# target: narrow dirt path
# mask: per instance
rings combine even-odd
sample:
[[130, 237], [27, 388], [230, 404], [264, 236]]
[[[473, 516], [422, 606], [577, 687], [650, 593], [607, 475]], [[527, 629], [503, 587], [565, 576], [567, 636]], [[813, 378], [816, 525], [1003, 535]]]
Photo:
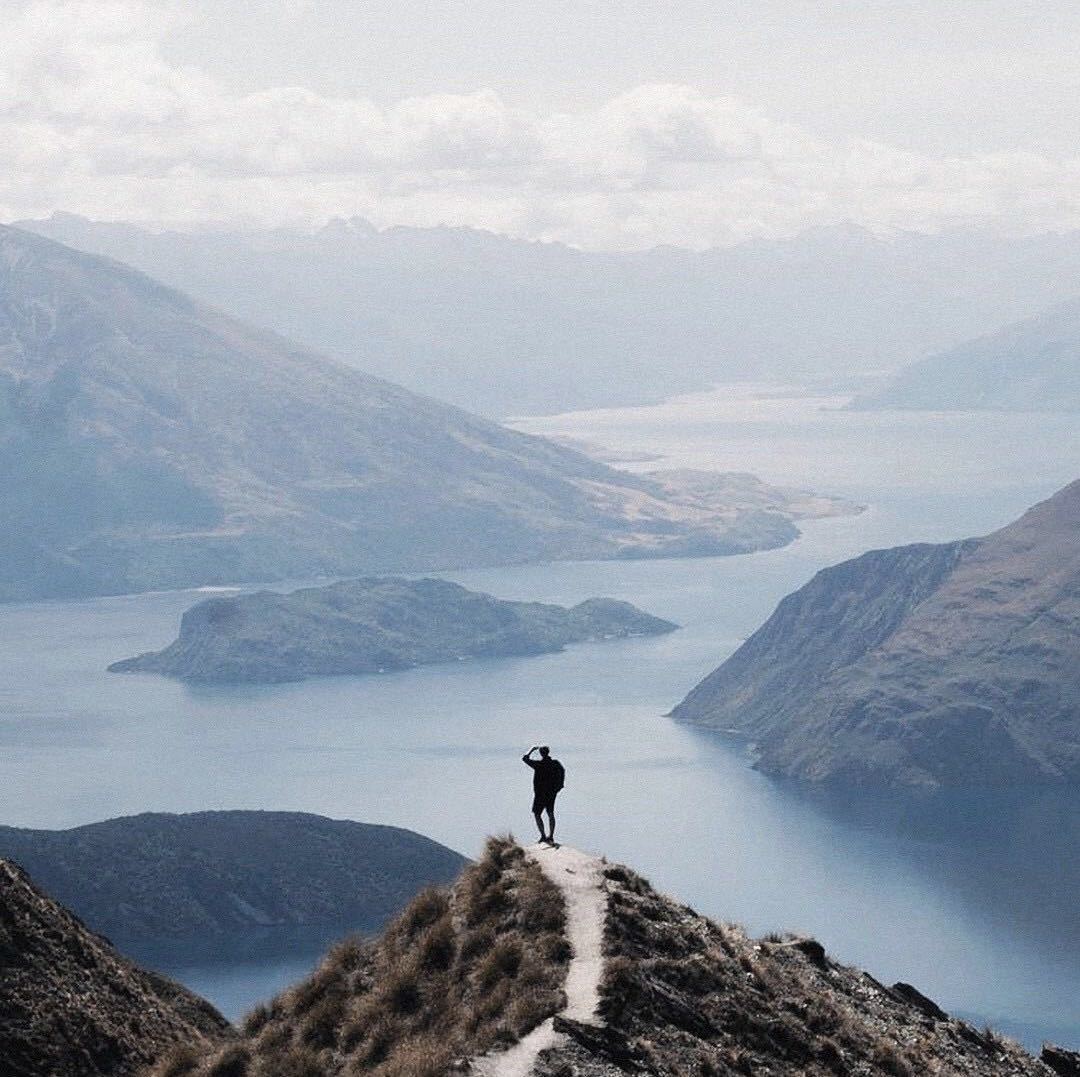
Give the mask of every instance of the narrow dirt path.
[[[603, 965], [602, 943], [607, 900], [603, 886], [600, 859], [567, 846], [556, 847], [534, 846], [527, 849], [527, 854], [539, 864], [545, 875], [562, 889], [567, 911], [567, 936], [574, 950], [564, 985], [568, 1003], [559, 1015], [584, 1023], [598, 1023], [599, 988]], [[553, 1029], [553, 1018], [549, 1018], [509, 1049], [500, 1053], [487, 1055], [473, 1061], [471, 1072], [479, 1077], [528, 1077], [540, 1052], [556, 1045], [563, 1037]]]

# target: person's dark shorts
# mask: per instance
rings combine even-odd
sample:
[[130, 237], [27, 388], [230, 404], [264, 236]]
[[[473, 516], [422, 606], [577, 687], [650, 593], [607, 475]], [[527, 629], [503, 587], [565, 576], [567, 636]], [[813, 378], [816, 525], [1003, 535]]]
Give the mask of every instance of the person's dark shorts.
[[553, 811], [558, 790], [548, 793], [536, 793], [534, 797], [532, 808], [533, 813], [537, 813], [543, 811]]

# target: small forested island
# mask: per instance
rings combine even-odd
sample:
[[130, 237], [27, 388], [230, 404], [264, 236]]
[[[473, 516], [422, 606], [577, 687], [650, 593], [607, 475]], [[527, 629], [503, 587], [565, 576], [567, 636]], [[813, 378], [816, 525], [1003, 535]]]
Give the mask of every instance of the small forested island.
[[153, 672], [199, 683], [286, 682], [321, 675], [370, 674], [468, 658], [524, 656], [555, 652], [574, 642], [665, 634], [679, 626], [646, 613], [627, 602], [593, 597], [570, 608], [538, 602], [505, 601], [438, 578], [412, 579], [393, 577], [350, 580], [283, 594], [268, 591], [203, 600], [183, 614], [178, 638], [165, 649], [122, 660], [109, 666], [110, 672]]

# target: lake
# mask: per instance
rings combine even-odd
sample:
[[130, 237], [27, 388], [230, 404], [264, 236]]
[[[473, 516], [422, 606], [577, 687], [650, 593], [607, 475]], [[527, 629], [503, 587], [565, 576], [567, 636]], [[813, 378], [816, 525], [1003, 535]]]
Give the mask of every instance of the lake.
[[[912, 982], [946, 1009], [997, 1025], [1035, 1047], [1043, 1036], [1080, 1048], [1080, 918], [1074, 896], [1080, 883], [1080, 805], [1070, 793], [1025, 790], [991, 798], [957, 795], [910, 803], [886, 796], [843, 801], [766, 778], [749, 767], [739, 747], [671, 722], [664, 714], [766, 618], [779, 600], [822, 567], [876, 546], [979, 534], [1003, 524], [1080, 473], [1080, 416], [865, 414], [837, 410], [841, 400], [744, 385], [640, 408], [520, 420], [523, 429], [587, 439], [627, 453], [658, 454], [664, 466], [722, 467], [853, 497], [871, 506], [862, 516], [809, 523], [802, 539], [785, 549], [736, 558], [534, 565], [454, 573], [451, 578], [498, 595], [571, 603], [594, 594], [623, 598], [684, 627], [666, 637], [588, 644], [538, 658], [467, 662], [365, 678], [325, 678], [292, 685], [197, 689], [149, 675], [109, 675], [108, 662], [169, 643], [194, 592], [0, 606], [0, 806], [5, 824], [57, 828], [139, 811], [250, 808], [287, 809], [410, 827], [471, 855], [493, 831], [532, 839], [529, 775], [518, 758], [532, 743], [550, 743], [569, 773], [560, 805], [559, 838], [629, 864], [704, 913], [763, 932], [779, 928], [813, 933], [839, 959], [865, 967], [881, 980]], [[167, 969], [234, 1016], [311, 966], [312, 953], [227, 965], [175, 961]]]

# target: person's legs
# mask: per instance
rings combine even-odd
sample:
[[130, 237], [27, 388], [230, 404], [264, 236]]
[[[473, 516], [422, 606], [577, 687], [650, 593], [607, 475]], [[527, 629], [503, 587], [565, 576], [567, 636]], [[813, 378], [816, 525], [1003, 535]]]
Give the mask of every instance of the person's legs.
[[542, 818], [542, 806], [540, 802], [534, 800], [533, 809], [534, 817], [538, 828], [541, 842], [545, 840], [547, 836], [544, 829]]
[[547, 815], [549, 821], [548, 840], [554, 843], [555, 829], [554, 802], [553, 800], [546, 808]]

